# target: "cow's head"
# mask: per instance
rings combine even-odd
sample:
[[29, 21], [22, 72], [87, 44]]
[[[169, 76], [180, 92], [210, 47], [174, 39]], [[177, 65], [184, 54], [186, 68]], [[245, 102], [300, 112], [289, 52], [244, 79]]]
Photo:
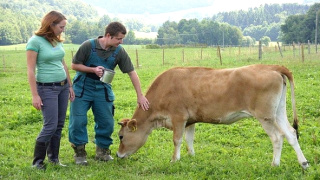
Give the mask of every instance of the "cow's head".
[[122, 126], [118, 134], [120, 139], [120, 143], [119, 148], [117, 154], [118, 157], [123, 158], [128, 156], [134, 153], [146, 142], [147, 138], [148, 135], [142, 130], [137, 126], [137, 121], [134, 119], [123, 119], [122, 121], [117, 124], [121, 125]]

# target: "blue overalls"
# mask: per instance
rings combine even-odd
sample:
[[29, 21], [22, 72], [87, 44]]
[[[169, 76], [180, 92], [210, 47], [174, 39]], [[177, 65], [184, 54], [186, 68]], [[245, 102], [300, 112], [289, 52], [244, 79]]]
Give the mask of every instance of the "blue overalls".
[[[108, 149], [112, 142], [111, 136], [114, 130], [114, 121], [113, 117], [114, 113], [114, 106], [113, 102], [115, 98], [110, 84], [104, 83], [100, 81], [98, 77], [94, 74], [89, 73], [85, 73], [77, 71], [75, 76], [73, 80], [73, 87], [75, 94], [76, 98], [70, 105], [69, 135], [69, 141], [77, 146], [86, 144], [88, 143], [87, 122], [87, 111], [91, 108], [94, 116], [95, 126], [94, 128], [95, 132], [95, 144], [101, 148]], [[119, 45], [114, 53], [106, 59], [99, 57], [95, 49], [96, 46], [94, 40], [90, 40], [92, 48], [91, 49], [91, 53], [89, 59], [84, 65], [94, 67], [98, 66], [102, 66], [105, 68], [114, 70], [115, 66], [115, 58], [119, 51], [120, 47]]]

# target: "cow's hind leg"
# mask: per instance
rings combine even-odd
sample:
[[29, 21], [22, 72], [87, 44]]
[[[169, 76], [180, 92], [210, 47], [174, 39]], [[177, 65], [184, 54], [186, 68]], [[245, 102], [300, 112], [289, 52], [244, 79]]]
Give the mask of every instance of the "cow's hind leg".
[[273, 157], [272, 166], [279, 166], [280, 164], [281, 153], [283, 144], [283, 140], [284, 136], [279, 130], [275, 121], [275, 118], [258, 118], [263, 128], [270, 138], [273, 146]]
[[277, 118], [276, 118], [278, 126], [281, 130], [288, 141], [288, 143], [292, 146], [295, 151], [296, 152], [299, 164], [301, 165], [303, 169], [305, 169], [309, 167], [308, 162], [305, 157], [302, 151], [298, 142], [298, 141], [295, 129], [290, 125], [288, 119], [287, 120], [286, 107], [285, 99], [281, 99], [283, 100], [281, 101], [277, 111]]
[[193, 125], [188, 125], [190, 126], [186, 127], [185, 132], [185, 138], [187, 145], [187, 150], [190, 155], [194, 155], [195, 153], [193, 145], [194, 139], [195, 128], [195, 124], [191, 124]]

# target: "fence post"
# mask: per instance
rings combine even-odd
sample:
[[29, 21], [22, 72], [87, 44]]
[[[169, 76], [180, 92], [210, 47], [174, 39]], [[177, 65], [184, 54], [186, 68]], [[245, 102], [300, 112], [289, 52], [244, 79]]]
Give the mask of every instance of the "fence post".
[[283, 58], [283, 56], [280, 45], [279, 46], [279, 42], [277, 42], [278, 47], [282, 58]]
[[299, 41], [298, 46], [299, 52], [299, 56], [301, 56], [301, 43]]
[[315, 26], [316, 24], [315, 35], [315, 43], [316, 55], [318, 52], [318, 48], [317, 47], [318, 41], [317, 43], [318, 37], [317, 38], [318, 34], [318, 15], [320, 11], [319, 9], [316, 13], [316, 21]]
[[163, 50], [163, 54], [162, 52], [163, 56], [162, 60], [163, 62], [163, 66], [164, 64], [164, 47]]
[[220, 65], [222, 65], [222, 59], [221, 55], [220, 46], [218, 46], [217, 51], [220, 61]]
[[260, 39], [259, 41], [259, 60], [263, 59], [262, 58], [262, 44]]
[[308, 40], [308, 54], [310, 54], [310, 40]]
[[184, 62], [184, 48], [182, 51], [182, 62]]
[[136, 65], [137, 63], [136, 67], [139, 68], [139, 63], [138, 54], [138, 50], [136, 48]]
[[301, 51], [302, 57], [301, 55], [302, 59], [302, 61], [303, 63], [305, 58], [304, 53], [304, 44], [301, 44], [300, 49], [301, 47]]
[[294, 42], [292, 43], [293, 49], [293, 55], [295, 58], [295, 43]]
[[3, 71], [5, 71], [5, 56], [3, 54]]

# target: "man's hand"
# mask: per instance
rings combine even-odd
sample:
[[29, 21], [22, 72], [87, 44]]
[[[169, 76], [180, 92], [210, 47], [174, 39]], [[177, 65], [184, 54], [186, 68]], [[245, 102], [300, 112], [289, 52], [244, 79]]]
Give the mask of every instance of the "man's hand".
[[99, 77], [103, 77], [102, 76], [104, 72], [104, 67], [102, 66], [96, 66], [98, 67], [94, 67], [93, 70], [95, 74]]

